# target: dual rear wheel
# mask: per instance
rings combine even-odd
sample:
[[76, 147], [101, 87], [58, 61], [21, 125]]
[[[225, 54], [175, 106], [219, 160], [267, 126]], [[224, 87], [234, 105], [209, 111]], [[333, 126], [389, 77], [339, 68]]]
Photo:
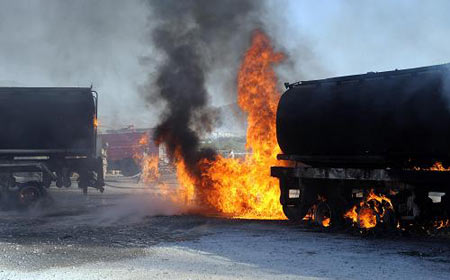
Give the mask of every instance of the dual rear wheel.
[[322, 201], [309, 207], [305, 206], [302, 207], [300, 204], [294, 205], [283, 205], [283, 212], [287, 218], [291, 221], [295, 221], [296, 222], [300, 221], [304, 219], [312, 220], [315, 224], [327, 227], [331, 225], [333, 214], [331, 207], [325, 202]]
[[[342, 216], [345, 209], [345, 201], [339, 191], [339, 190], [317, 182], [302, 182], [299, 187], [299, 197], [293, 201], [286, 197], [283, 201], [289, 201], [290, 203], [283, 205], [283, 212], [288, 219], [296, 222], [304, 220], [308, 220], [325, 227], [333, 226], [342, 224], [343, 220]], [[288, 190], [285, 194], [289, 194]]]

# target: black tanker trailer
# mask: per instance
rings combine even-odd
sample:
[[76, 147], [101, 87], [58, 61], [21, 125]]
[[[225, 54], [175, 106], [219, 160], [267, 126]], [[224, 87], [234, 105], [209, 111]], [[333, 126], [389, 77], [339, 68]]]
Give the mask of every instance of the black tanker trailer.
[[[272, 176], [279, 178], [281, 193], [280, 201], [286, 216], [292, 220], [301, 220], [314, 205], [316, 222], [321, 223], [324, 219], [331, 218], [331, 223], [339, 224], [352, 205], [363, 205], [362, 200], [371, 192], [385, 195], [393, 203], [388, 224], [396, 224], [400, 221], [425, 221], [450, 215], [450, 173], [447, 169], [450, 163], [450, 64], [348, 76], [286, 84], [287, 90], [282, 96], [278, 105], [276, 122], [278, 143], [283, 153], [279, 155], [280, 165], [271, 168]], [[355, 215], [360, 215], [360, 209], [355, 209]]]
[[0, 188], [2, 206], [9, 204], [13, 201], [17, 202], [21, 205], [28, 205], [44, 195], [46, 190], [54, 181], [57, 187], [69, 187], [71, 183], [71, 177], [75, 172], [78, 176], [78, 185], [85, 193], [88, 187], [93, 187], [103, 191], [103, 173], [101, 159], [96, 156], [97, 120], [97, 93], [90, 88], [42, 88], [2, 87], [0, 91]]

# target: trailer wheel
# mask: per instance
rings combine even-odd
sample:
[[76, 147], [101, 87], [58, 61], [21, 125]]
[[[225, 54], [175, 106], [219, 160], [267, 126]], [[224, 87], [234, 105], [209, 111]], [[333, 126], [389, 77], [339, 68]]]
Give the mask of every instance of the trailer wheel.
[[282, 207], [284, 215], [291, 221], [296, 221], [294, 222], [301, 221], [304, 216], [306, 215], [306, 210], [305, 212], [304, 207], [302, 207], [298, 204], [296, 205], [283, 205], [283, 207]]
[[388, 230], [392, 230], [396, 228], [397, 226], [398, 221], [395, 213], [393, 209], [387, 208], [385, 213], [384, 214], [383, 218], [382, 216], [383, 224], [384, 228]]
[[19, 187], [18, 196], [18, 201], [20, 206], [24, 207], [28, 207], [37, 202], [43, 195], [43, 190], [38, 183], [30, 182], [32, 183], [27, 183]]
[[316, 209], [315, 207], [314, 217], [316, 224], [325, 227], [329, 227], [331, 224], [332, 215], [332, 211], [329, 205], [325, 202], [320, 202], [321, 203], [318, 203]]

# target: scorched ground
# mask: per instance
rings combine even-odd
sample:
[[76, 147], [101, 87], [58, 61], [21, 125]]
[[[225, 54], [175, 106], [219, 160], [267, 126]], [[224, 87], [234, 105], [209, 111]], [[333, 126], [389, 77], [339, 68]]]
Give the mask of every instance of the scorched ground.
[[307, 227], [285, 221], [267, 221], [220, 219], [177, 214], [183, 210], [161, 199], [158, 188], [115, 177], [109, 177], [105, 194], [90, 193], [85, 197], [75, 190], [53, 190], [51, 194], [57, 204], [50, 208], [34, 209], [31, 213], [2, 212], [0, 219], [0, 279], [132, 279], [323, 279], [327, 278], [364, 279], [450, 279], [450, 248], [448, 240], [443, 237], [429, 238], [388, 236], [363, 238], [340, 232], [330, 233], [323, 229]]

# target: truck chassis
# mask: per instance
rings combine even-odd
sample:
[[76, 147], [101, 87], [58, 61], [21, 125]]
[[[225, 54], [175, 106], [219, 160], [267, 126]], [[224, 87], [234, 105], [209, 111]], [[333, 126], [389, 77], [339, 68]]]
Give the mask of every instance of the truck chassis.
[[54, 182], [57, 187], [70, 187], [72, 183], [71, 176], [74, 172], [78, 174], [78, 186], [86, 195], [88, 187], [93, 187], [103, 192], [104, 188], [103, 173], [103, 167], [101, 159], [93, 158], [81, 157], [53, 159], [48, 157], [37, 156], [33, 157], [12, 158], [0, 160], [0, 192], [1, 206], [6, 207], [16, 206], [23, 207], [27, 207], [40, 199], [46, 195], [46, 190]]
[[[315, 220], [319, 225], [325, 216], [330, 217], [333, 225], [339, 225], [345, 223], [343, 217], [346, 211], [363, 199], [371, 190], [380, 193], [384, 193], [393, 201], [394, 211], [390, 220], [391, 228], [402, 222], [417, 222], [426, 223], [437, 217], [447, 217], [450, 212], [450, 201], [448, 193], [450, 178], [450, 171], [440, 171], [386, 168], [376, 167], [376, 165], [355, 167], [333, 167], [333, 163], [321, 164], [314, 166], [305, 164], [302, 157], [295, 156], [279, 155], [278, 159], [288, 161], [290, 166], [275, 166], [271, 168], [271, 176], [278, 178], [280, 187], [280, 202], [283, 207], [283, 211], [287, 218], [294, 221], [301, 221], [314, 205], [316, 210]], [[440, 194], [440, 202], [433, 203], [433, 200], [428, 195], [433, 192]], [[338, 166], [347, 166], [342, 160]]]

